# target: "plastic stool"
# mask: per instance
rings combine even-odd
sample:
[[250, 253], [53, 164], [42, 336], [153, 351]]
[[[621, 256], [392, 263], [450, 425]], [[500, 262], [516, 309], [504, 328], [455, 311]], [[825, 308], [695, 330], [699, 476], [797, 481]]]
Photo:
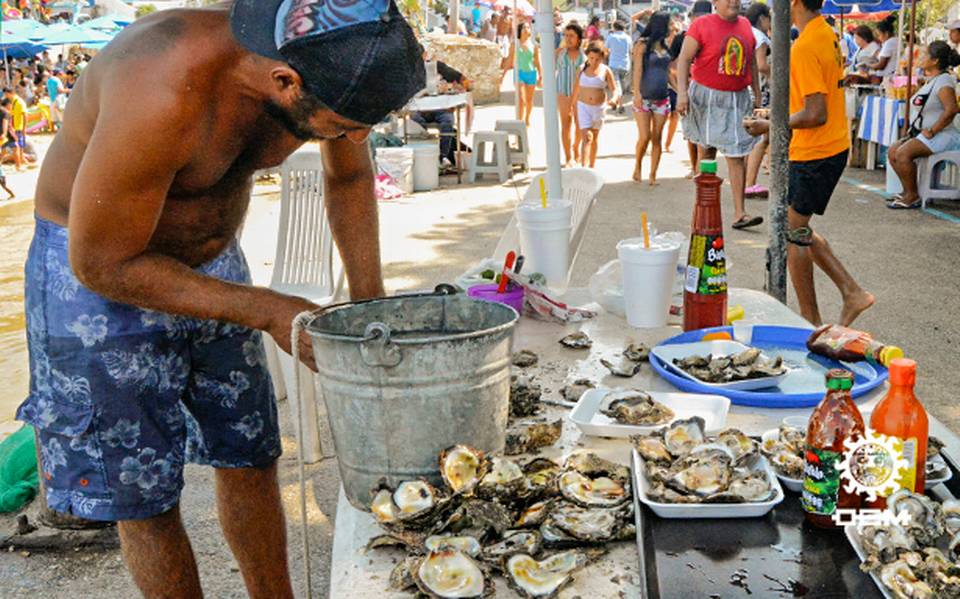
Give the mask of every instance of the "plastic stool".
[[[929, 200], [937, 199], [960, 200], [960, 151], [947, 151], [919, 159], [917, 163], [918, 181], [918, 190], [924, 209]], [[945, 171], [952, 166], [953, 171], [952, 184], [948, 184], [944, 181], [945, 177]]]
[[[497, 174], [500, 182], [504, 183], [511, 177], [511, 170], [509, 146], [509, 137], [506, 132], [492, 131], [480, 131], [473, 134], [474, 147], [471, 156], [468, 177], [468, 182], [474, 183], [477, 175], [490, 174]], [[492, 146], [492, 157], [490, 161], [485, 160], [485, 150], [487, 145]]]
[[511, 166], [520, 166], [523, 171], [527, 171], [529, 168], [528, 162], [529, 148], [528, 142], [527, 129], [523, 121], [519, 120], [497, 120], [495, 126], [495, 131], [502, 131], [515, 138], [516, 144], [510, 146], [510, 158]]

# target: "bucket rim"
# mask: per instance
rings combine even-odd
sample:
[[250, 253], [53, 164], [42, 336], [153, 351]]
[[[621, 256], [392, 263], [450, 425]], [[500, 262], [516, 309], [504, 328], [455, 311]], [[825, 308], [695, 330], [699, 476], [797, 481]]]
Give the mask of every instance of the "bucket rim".
[[[464, 333], [444, 334], [433, 333], [424, 336], [395, 338], [391, 337], [390, 342], [399, 345], [417, 345], [431, 343], [463, 340], [505, 332], [511, 330], [519, 320], [520, 314], [511, 306], [497, 302], [472, 297], [462, 294], [460, 299], [475, 302], [483, 302], [497, 307], [493, 309], [506, 309], [511, 313], [509, 320], [498, 325]], [[345, 308], [359, 304], [379, 303], [396, 299], [404, 299], [405, 296], [393, 296], [355, 302], [349, 302], [328, 306], [317, 313], [305, 325], [303, 330], [312, 338], [328, 340], [360, 343], [371, 340], [367, 336], [336, 333], [313, 329], [314, 322], [331, 311]], [[407, 298], [416, 296], [406, 296]]]

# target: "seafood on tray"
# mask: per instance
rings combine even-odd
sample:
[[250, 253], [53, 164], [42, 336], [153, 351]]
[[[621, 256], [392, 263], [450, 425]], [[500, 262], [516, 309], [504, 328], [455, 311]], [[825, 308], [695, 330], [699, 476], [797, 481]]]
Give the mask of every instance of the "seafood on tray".
[[599, 411], [604, 415], [622, 424], [641, 426], [651, 426], [665, 424], [674, 418], [674, 412], [668, 407], [654, 400], [649, 394], [639, 390], [611, 392], [607, 397], [608, 404]]
[[631, 436], [631, 442], [644, 461], [644, 474], [650, 484], [648, 494], [653, 501], [664, 503], [757, 503], [769, 501], [776, 496], [778, 487], [770, 479], [765, 468], [760, 467], [762, 459], [758, 443], [737, 429], [728, 428], [708, 438], [704, 432], [704, 420], [698, 416], [685, 420], [677, 420], [667, 427], [648, 434]]
[[552, 598], [573, 581], [576, 572], [605, 553], [606, 543], [635, 538], [630, 469], [588, 453], [573, 454], [563, 464], [541, 457], [522, 463], [506, 457], [492, 456], [462, 444], [444, 450], [438, 458], [443, 484], [437, 488], [425, 480], [410, 480], [391, 487], [383, 483], [375, 490], [370, 512], [384, 533], [371, 539], [367, 548], [400, 547], [408, 554], [396, 564], [389, 578], [390, 587], [422, 597], [489, 597], [496, 594], [498, 575], [523, 598]]
[[776, 438], [765, 434], [761, 446], [761, 450], [766, 457], [777, 474], [787, 479], [796, 480], [802, 479], [805, 463], [804, 454], [806, 438], [806, 434], [804, 430], [788, 426], [782, 425], [777, 432]]
[[890, 595], [899, 599], [932, 598], [955, 599], [960, 597], [960, 501], [951, 499], [941, 503], [929, 497], [902, 489], [887, 498], [887, 511], [895, 515], [908, 514], [899, 524], [861, 527], [856, 531], [865, 557], [860, 569], [873, 574]]
[[787, 370], [783, 363], [783, 359], [779, 356], [772, 360], [763, 355], [759, 349], [750, 348], [739, 353], [722, 356], [705, 355], [693, 355], [683, 358], [677, 358], [673, 360], [673, 365], [703, 382], [710, 383], [726, 383], [744, 380], [782, 376]]

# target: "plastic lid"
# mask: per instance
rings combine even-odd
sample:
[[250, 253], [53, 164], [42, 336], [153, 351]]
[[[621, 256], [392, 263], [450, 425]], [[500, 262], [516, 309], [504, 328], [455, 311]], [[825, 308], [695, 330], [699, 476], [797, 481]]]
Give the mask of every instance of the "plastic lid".
[[917, 365], [914, 360], [901, 357], [892, 359], [889, 365], [889, 380], [892, 385], [907, 386], [914, 386], [916, 378], [916, 373]]
[[717, 173], [717, 160], [701, 160], [699, 169], [701, 173], [713, 174]]
[[854, 384], [854, 376], [852, 372], [841, 369], [832, 369], [826, 373], [826, 385], [829, 390], [851, 390]]
[[889, 367], [894, 360], [904, 358], [904, 353], [902, 349], [896, 346], [885, 346], [880, 350], [878, 358], [881, 364]]

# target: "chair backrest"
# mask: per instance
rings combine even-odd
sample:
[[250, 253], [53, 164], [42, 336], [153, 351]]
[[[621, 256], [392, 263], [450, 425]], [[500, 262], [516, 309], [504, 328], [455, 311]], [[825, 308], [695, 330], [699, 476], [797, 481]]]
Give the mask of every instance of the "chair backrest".
[[334, 295], [341, 278], [342, 266], [336, 251], [323, 200], [323, 183], [321, 153], [316, 149], [294, 152], [281, 166], [281, 207], [278, 240], [271, 287], [295, 286], [310, 287], [313, 293], [324, 295]]

